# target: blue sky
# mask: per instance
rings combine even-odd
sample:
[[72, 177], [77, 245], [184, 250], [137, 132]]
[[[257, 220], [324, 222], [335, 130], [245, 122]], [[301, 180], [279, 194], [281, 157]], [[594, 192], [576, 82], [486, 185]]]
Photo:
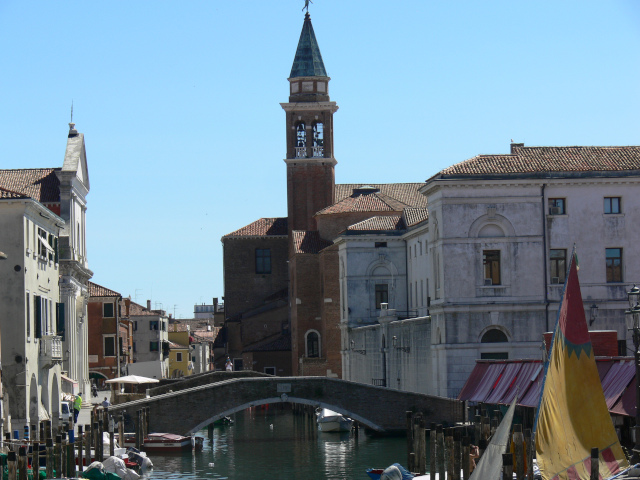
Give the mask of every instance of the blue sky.
[[[193, 305], [223, 296], [221, 236], [260, 217], [286, 216], [285, 151], [285, 117], [279, 103], [288, 101], [288, 78], [303, 20], [303, 0], [253, 1], [129, 1], [95, 2], [2, 0], [0, 10], [3, 74], [0, 78], [0, 168], [61, 167], [72, 101], [77, 129], [85, 134], [91, 185], [87, 211], [89, 263], [97, 283], [186, 319], [192, 316]], [[335, 117], [336, 182], [341, 183], [421, 182], [443, 168], [481, 153], [508, 153], [510, 140], [531, 145], [640, 145], [640, 2], [633, 0], [589, 1], [389, 1], [315, 0], [309, 10], [328, 74], [332, 77], [330, 95], [340, 108]]]

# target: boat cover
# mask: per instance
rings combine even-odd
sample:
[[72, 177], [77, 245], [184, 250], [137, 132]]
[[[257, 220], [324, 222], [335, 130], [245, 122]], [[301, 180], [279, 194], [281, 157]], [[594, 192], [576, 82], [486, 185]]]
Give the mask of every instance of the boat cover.
[[488, 446], [471, 475], [470, 480], [490, 480], [499, 479], [502, 472], [502, 455], [506, 453], [508, 444], [515, 407], [517, 403], [517, 395], [513, 400], [510, 406], [493, 436]]

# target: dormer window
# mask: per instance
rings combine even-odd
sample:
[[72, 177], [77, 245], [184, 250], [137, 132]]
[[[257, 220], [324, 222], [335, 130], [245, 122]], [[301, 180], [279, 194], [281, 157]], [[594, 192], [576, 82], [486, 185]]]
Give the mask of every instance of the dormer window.
[[307, 158], [306, 149], [306, 126], [304, 122], [298, 124], [296, 131], [296, 158]]
[[324, 143], [324, 131], [322, 123], [318, 122], [313, 127], [313, 157], [323, 157], [324, 155], [323, 149]]

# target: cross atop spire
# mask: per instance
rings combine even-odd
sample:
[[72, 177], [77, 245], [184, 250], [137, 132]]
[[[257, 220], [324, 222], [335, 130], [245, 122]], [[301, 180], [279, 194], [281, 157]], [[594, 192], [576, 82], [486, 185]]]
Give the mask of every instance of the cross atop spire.
[[310, 77], [314, 76], [327, 77], [327, 75], [308, 11], [305, 15], [304, 22], [293, 64], [290, 76], [290, 78], [301, 77]]

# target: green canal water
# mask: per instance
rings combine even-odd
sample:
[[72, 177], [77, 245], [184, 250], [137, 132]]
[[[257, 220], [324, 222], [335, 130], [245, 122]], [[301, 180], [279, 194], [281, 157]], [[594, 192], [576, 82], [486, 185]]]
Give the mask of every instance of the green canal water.
[[374, 467], [384, 468], [396, 462], [406, 464], [406, 437], [374, 437], [367, 435], [361, 430], [360, 435], [335, 433], [311, 432], [302, 415], [294, 415], [291, 411], [274, 408], [265, 410], [248, 410], [235, 414], [235, 424], [214, 428], [213, 439], [208, 439], [206, 429], [197, 434], [206, 437], [203, 452], [159, 456], [149, 455], [155, 466], [150, 480], [161, 479], [279, 480], [313, 480], [342, 479], [365, 480], [369, 478], [365, 472], [367, 468]]

